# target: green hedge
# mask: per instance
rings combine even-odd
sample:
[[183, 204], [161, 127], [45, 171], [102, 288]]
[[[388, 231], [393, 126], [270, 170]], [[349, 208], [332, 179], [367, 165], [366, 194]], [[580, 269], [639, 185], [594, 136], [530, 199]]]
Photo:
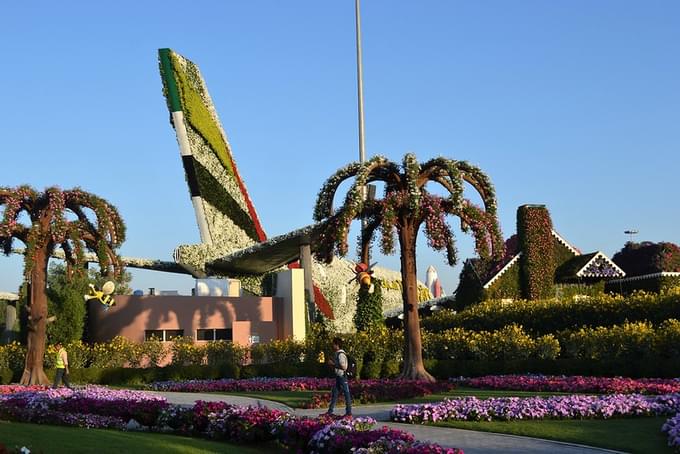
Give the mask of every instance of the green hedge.
[[680, 276], [658, 276], [649, 278], [634, 280], [623, 282], [606, 283], [605, 290], [608, 292], [628, 295], [636, 291], [660, 293], [670, 291], [680, 286]]
[[[176, 366], [144, 368], [80, 368], [70, 369], [70, 382], [77, 384], [126, 385], [139, 385], [151, 383], [156, 381], [175, 380], [232, 378], [240, 378], [240, 369], [237, 365], [224, 365], [218, 366]], [[7, 369], [0, 369], [0, 380], [3, 385], [19, 381], [21, 377], [21, 371], [14, 371]], [[46, 374], [50, 380], [54, 379], [55, 369], [45, 369]]]
[[620, 359], [610, 360], [553, 359], [555, 360], [533, 359], [503, 361], [447, 360], [426, 360], [425, 364], [428, 371], [439, 379], [445, 379], [459, 377], [471, 377], [487, 375], [508, 374], [524, 374], [528, 373], [554, 375], [615, 376], [621, 376], [637, 378], [644, 377], [672, 378], [680, 376], [680, 360], [655, 357], [646, 357], [633, 361]]
[[560, 346], [557, 339], [551, 335], [547, 335], [536, 338], [529, 336], [519, 325], [510, 325], [492, 332], [482, 331], [473, 331], [456, 328], [438, 333], [423, 333], [423, 353], [425, 358], [442, 359], [479, 360], [510, 360], [534, 358], [556, 359], [560, 352]]
[[384, 320], [383, 313], [382, 282], [380, 279], [372, 278], [373, 292], [370, 291], [370, 286], [361, 285], [359, 286], [357, 306], [354, 321], [355, 326], [358, 331], [367, 330], [374, 326], [384, 326]]
[[494, 299], [517, 299], [521, 298], [522, 294], [520, 276], [520, 263], [516, 262], [487, 289], [482, 289], [479, 301], [482, 301]]
[[628, 322], [610, 327], [582, 328], [578, 330], [561, 332], [557, 334], [562, 350], [562, 356], [566, 358], [577, 358], [587, 360], [622, 359], [636, 360], [642, 357], [650, 356], [672, 358], [680, 362], [680, 321], [673, 319], [668, 319], [656, 327], [648, 322]]
[[583, 326], [609, 326], [630, 321], [648, 321], [657, 324], [671, 318], [680, 319], [680, 289], [657, 294], [638, 293], [626, 297], [602, 294], [597, 296], [529, 301], [522, 300], [506, 303], [497, 300], [484, 302], [468, 308], [458, 313], [451, 311], [443, 310], [421, 320], [421, 326], [426, 330], [436, 332], [456, 327], [479, 331], [485, 330], [490, 331], [500, 329], [506, 325], [515, 324], [522, 325], [525, 330], [535, 335], [554, 333], [567, 329], [577, 329]]
[[13, 382], [14, 373], [15, 372], [10, 369], [4, 368], [0, 368], [0, 384], [8, 384]]

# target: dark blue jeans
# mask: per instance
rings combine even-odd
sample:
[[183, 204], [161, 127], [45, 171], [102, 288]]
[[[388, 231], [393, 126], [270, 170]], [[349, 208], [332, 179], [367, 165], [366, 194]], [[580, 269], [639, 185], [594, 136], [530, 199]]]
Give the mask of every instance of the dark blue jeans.
[[68, 378], [68, 374], [65, 373], [65, 369], [63, 368], [57, 368], [56, 370], [54, 384], [53, 383], [53, 388], [57, 388], [62, 380], [63, 380], [64, 385], [71, 390], [71, 386]]
[[345, 415], [352, 415], [352, 400], [347, 379], [344, 375], [340, 376], [336, 376], [335, 386], [332, 388], [331, 399], [328, 411], [329, 415], [333, 413], [337, 400], [339, 391], [342, 391], [345, 401]]

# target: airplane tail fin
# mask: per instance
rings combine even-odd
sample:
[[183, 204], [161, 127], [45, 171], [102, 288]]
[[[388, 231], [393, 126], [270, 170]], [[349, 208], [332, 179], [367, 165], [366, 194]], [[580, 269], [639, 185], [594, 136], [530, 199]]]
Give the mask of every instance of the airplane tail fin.
[[[266, 240], [266, 236], [232, 155], [230, 147], [199, 69], [194, 63], [170, 49], [159, 49], [159, 62], [164, 94], [171, 117], [171, 122], [176, 132], [186, 178], [203, 245], [195, 246], [182, 246], [177, 249], [198, 247], [211, 255], [223, 255]], [[215, 245], [218, 250], [214, 250], [210, 245]]]

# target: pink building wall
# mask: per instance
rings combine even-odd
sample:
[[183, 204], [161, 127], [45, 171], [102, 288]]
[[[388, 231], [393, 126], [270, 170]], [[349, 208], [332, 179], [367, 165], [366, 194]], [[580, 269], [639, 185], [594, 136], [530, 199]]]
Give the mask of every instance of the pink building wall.
[[106, 342], [119, 335], [137, 342], [144, 341], [146, 330], [184, 330], [184, 335], [196, 339], [196, 330], [201, 329], [232, 329], [233, 342], [245, 345], [250, 345], [250, 336], [257, 335], [260, 342], [265, 342], [283, 337], [283, 299], [276, 297], [257, 297], [253, 296], [233, 297], [157, 296], [124, 296], [115, 296], [116, 304], [106, 311], [102, 305], [95, 301], [90, 301], [89, 331], [92, 339], [97, 342]]

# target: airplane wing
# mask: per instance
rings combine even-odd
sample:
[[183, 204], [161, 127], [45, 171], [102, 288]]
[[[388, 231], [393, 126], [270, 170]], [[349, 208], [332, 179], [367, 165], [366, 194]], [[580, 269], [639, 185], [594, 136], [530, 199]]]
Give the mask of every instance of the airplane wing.
[[[154, 259], [127, 257], [122, 256], [121, 259], [123, 266], [133, 268], [150, 270], [168, 272], [182, 274], [190, 274], [192, 273], [178, 263], [171, 261], [165, 261]], [[90, 263], [98, 263], [98, 258], [96, 254], [89, 252], [85, 252], [84, 255], [85, 260]], [[52, 255], [53, 258], [64, 260], [65, 256], [64, 251], [56, 248]], [[25, 255], [25, 248], [13, 248], [11, 253]]]
[[263, 274], [274, 270], [293, 262], [299, 258], [301, 243], [309, 244], [314, 252], [314, 245], [318, 243], [318, 238], [326, 222], [322, 222], [299, 229], [289, 233], [272, 238], [265, 242], [257, 244], [209, 262], [206, 266], [208, 270], [223, 274], [235, 273], [242, 274]]

